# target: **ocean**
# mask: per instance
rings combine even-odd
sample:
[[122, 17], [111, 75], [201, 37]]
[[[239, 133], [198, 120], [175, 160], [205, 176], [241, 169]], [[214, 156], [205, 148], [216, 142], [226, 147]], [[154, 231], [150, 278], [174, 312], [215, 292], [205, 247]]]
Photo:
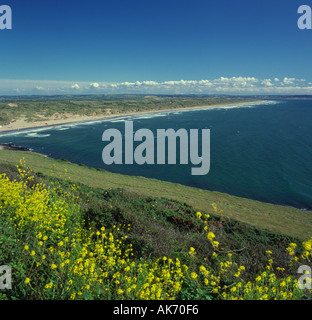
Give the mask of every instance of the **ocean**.
[[[312, 210], [312, 100], [301, 100], [266, 101], [262, 103], [216, 108], [181, 110], [127, 116], [89, 122], [64, 125], [37, 129], [33, 129], [0, 135], [0, 143], [8, 143], [23, 147], [29, 148], [34, 151], [56, 159], [66, 159], [72, 162], [123, 174], [148, 177], [182, 184], [203, 189], [211, 190], [270, 203], [293, 206], [305, 210]], [[156, 140], [156, 129], [163, 129], [210, 129], [210, 170], [208, 174], [200, 176], [191, 175], [192, 163], [171, 165], [167, 164], [160, 165], [138, 164], [105, 165], [102, 159], [102, 152], [107, 142], [102, 142], [102, 133], [110, 127], [124, 132], [124, 120], [132, 120], [135, 131], [142, 128], [148, 128], [153, 132]]]

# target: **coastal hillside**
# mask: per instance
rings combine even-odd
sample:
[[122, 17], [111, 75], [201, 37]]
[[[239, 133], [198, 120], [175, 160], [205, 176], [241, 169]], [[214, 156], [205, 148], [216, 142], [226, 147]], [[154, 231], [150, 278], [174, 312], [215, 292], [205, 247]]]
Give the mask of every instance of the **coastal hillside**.
[[311, 213], [288, 207], [277, 206], [146, 178], [124, 176], [69, 163], [66, 159], [55, 160], [30, 152], [0, 150], [0, 217], [1, 221], [0, 264], [11, 265], [15, 285], [13, 290], [1, 291], [0, 299], [180, 299], [184, 300], [257, 299], [309, 299], [309, 291], [298, 288], [298, 265], [310, 262], [311, 248]]
[[5, 164], [17, 165], [22, 156], [35, 172], [46, 175], [51, 174], [51, 168], [54, 167], [61, 172], [67, 171], [69, 175], [74, 182], [81, 183], [93, 188], [109, 189], [114, 188], [122, 188], [132, 192], [154, 197], [166, 197], [173, 200], [187, 203], [195, 209], [207, 212], [211, 209], [211, 203], [217, 203], [219, 208], [223, 210], [223, 215], [229, 218], [276, 233], [297, 237], [303, 240], [307, 240], [312, 232], [312, 215], [310, 211], [304, 211], [293, 207], [276, 205], [234, 196], [228, 194], [199, 189], [179, 184], [141, 177], [113, 173], [100, 169], [93, 168], [71, 163], [65, 159], [61, 160], [55, 160], [36, 153], [31, 152], [0, 150], [0, 163]]

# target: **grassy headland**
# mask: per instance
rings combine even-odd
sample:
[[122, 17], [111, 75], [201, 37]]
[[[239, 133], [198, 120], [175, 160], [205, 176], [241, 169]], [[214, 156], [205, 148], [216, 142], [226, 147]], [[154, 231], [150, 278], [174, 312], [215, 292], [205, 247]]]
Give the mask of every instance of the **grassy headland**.
[[312, 251], [310, 236], [311, 213], [285, 207], [271, 205], [249, 200], [145, 178], [124, 176], [73, 164], [66, 161], [50, 159], [36, 153], [0, 150], [0, 265], [11, 265], [14, 282], [13, 289], [1, 291], [0, 299], [228, 299], [300, 299], [309, 297], [309, 291], [298, 289], [297, 265], [309, 262]]
[[223, 210], [223, 215], [229, 218], [276, 233], [297, 237], [303, 240], [307, 240], [312, 232], [312, 214], [308, 211], [303, 211], [292, 207], [276, 205], [234, 196], [227, 194], [200, 189], [154, 179], [112, 173], [104, 170], [91, 168], [81, 165], [73, 164], [66, 161], [52, 159], [36, 153], [29, 152], [0, 150], [0, 163], [17, 165], [23, 156], [33, 171], [48, 175], [53, 166], [62, 173], [66, 169], [72, 180], [77, 183], [82, 183], [92, 188], [111, 189], [120, 188], [147, 196], [156, 197], [166, 197], [190, 205], [196, 210], [207, 212], [211, 209], [211, 203], [217, 203], [219, 208]]

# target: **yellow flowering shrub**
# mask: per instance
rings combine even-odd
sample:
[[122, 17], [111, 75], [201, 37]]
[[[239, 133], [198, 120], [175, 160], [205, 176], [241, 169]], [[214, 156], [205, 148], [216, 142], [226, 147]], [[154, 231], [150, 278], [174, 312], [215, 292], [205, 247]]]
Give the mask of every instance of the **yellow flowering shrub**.
[[[207, 238], [211, 244], [214, 250], [212, 254], [208, 259], [213, 259], [219, 264], [218, 271], [210, 270], [204, 265], [200, 266], [198, 272], [203, 285], [207, 287], [207, 291], [211, 294], [217, 294], [219, 299], [234, 300], [270, 300], [268, 299], [283, 300], [299, 299], [304, 296], [304, 292], [298, 288], [298, 278], [293, 276], [277, 277], [276, 271], [285, 271], [285, 269], [276, 267], [274, 272], [272, 253], [269, 249], [266, 252], [268, 258], [265, 270], [254, 276], [254, 281], [246, 281], [241, 277], [243, 272], [246, 270], [245, 266], [238, 266], [232, 259], [232, 253], [225, 253], [219, 246], [219, 242], [215, 240], [216, 236], [213, 232], [209, 231], [208, 223], [209, 215], [203, 215], [197, 211], [196, 217], [203, 221], [205, 233], [207, 231]], [[302, 261], [311, 262], [310, 258], [312, 253], [312, 238], [302, 244], [304, 250], [301, 255]], [[299, 258], [296, 254], [297, 243], [290, 243], [286, 250], [290, 256], [289, 266], [292, 266], [294, 262], [298, 262]], [[217, 208], [215, 204], [212, 205], [214, 213], [223, 214]], [[191, 279], [197, 279], [197, 275], [193, 272], [187, 276]], [[191, 247], [189, 254], [192, 256], [196, 249]]]
[[[211, 249], [211, 254], [201, 261], [200, 250], [195, 244], [184, 251], [190, 263], [184, 264], [178, 259], [165, 256], [155, 259], [135, 258], [133, 246], [128, 237], [129, 225], [115, 225], [109, 229], [104, 225], [86, 228], [81, 213], [81, 199], [77, 196], [78, 187], [72, 182], [70, 189], [65, 189], [56, 183], [45, 184], [35, 182], [34, 176], [22, 160], [18, 167], [19, 177], [12, 181], [4, 174], [0, 174], [0, 230], [4, 231], [12, 249], [7, 249], [6, 260], [3, 264], [11, 264], [13, 279], [12, 298], [23, 299], [144, 299], [160, 300], [165, 299], [256, 299], [300, 299], [305, 293], [298, 288], [297, 278], [286, 274], [286, 269], [275, 266], [272, 251], [266, 250], [267, 263], [265, 269], [246, 280], [247, 267], [238, 264], [232, 251], [225, 251], [215, 229], [210, 230], [209, 215], [197, 211], [195, 219], [203, 226], [203, 239]], [[290, 267], [299, 262], [311, 263], [312, 239], [302, 243], [302, 250], [294, 243], [290, 243], [286, 250], [288, 254]], [[218, 210], [216, 204], [212, 204], [213, 212], [222, 216], [222, 210]]]
[[21, 266], [20, 270], [12, 269], [13, 277], [21, 281], [15, 285], [29, 296], [41, 299], [86, 299], [91, 298], [113, 299], [122, 297], [128, 299], [174, 299], [182, 287], [185, 269], [181, 265], [178, 259], [173, 260], [165, 257], [153, 261], [145, 260], [138, 261], [133, 259], [132, 245], [126, 242], [127, 236], [122, 235], [121, 227], [114, 226], [113, 230], [106, 230], [104, 225], [100, 230], [86, 230], [81, 219], [79, 199], [72, 193], [65, 192], [57, 185], [49, 186], [39, 183], [29, 186], [29, 181], [33, 179], [31, 173], [26, 168], [22, 161], [19, 170], [19, 179], [12, 181], [4, 174], [0, 174], [0, 214], [10, 220], [12, 233], [17, 236], [21, 247], [21, 254], [16, 259], [16, 264]]

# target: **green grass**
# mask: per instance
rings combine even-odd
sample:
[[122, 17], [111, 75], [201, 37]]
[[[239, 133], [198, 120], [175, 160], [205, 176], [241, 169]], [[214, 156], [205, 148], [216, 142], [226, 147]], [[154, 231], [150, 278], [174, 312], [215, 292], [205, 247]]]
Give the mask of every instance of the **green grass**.
[[[13, 271], [14, 288], [3, 292], [0, 299], [69, 299], [74, 293], [78, 299], [137, 299], [142, 297], [139, 291], [133, 292], [132, 296], [127, 296], [125, 290], [129, 286], [126, 279], [125, 258], [116, 256], [131, 247], [131, 260], [127, 259], [128, 266], [136, 266], [132, 270], [138, 279], [136, 283], [141, 291], [151, 272], [158, 272], [160, 277], [164, 274], [165, 260], [178, 261], [185, 271], [181, 279], [180, 286], [173, 298], [185, 300], [234, 298], [255, 299], [301, 299], [310, 298], [310, 293], [296, 289], [298, 265], [305, 263], [304, 254], [302, 241], [310, 238], [311, 232], [304, 237], [290, 235], [285, 228], [278, 233], [259, 226], [252, 225], [230, 217], [234, 210], [248, 212], [250, 217], [255, 209], [267, 208], [267, 204], [155, 180], [116, 174], [72, 164], [67, 161], [57, 161], [35, 153], [1, 150], [0, 155], [0, 173], [5, 173], [12, 185], [2, 180], [1, 199], [11, 199], [1, 203], [0, 228], [0, 265], [10, 265]], [[98, 258], [101, 252], [95, 242], [104, 226], [107, 237], [110, 231], [114, 233], [114, 246], [104, 246], [107, 253], [103, 259], [115, 253], [115, 263], [111, 269], [108, 263], [103, 265], [108, 271], [107, 276], [98, 268], [102, 262]], [[93, 278], [83, 277], [91, 262], [97, 261], [97, 273], [105, 281], [101, 283]], [[272, 205], [271, 212], [282, 217], [284, 209], [289, 209], [288, 215], [299, 221], [299, 210]], [[32, 171], [30, 180], [29, 174], [23, 175], [24, 165], [18, 170], [16, 166], [23, 157], [26, 164]], [[43, 189], [50, 191], [49, 202], [34, 194], [35, 189], [44, 194]], [[295, 264], [288, 252], [291, 246], [296, 248], [296, 257], [302, 257]], [[22, 194], [14, 186], [21, 180], [26, 181]], [[201, 214], [197, 212], [199, 200], [206, 198]], [[218, 245], [207, 239], [207, 232], [212, 233]], [[231, 268], [225, 271], [223, 263], [231, 263]], [[244, 272], [237, 274], [238, 269], [239, 265], [244, 267]], [[265, 216], [261, 222], [266, 221], [269, 226], [269, 218]], [[86, 265], [79, 264], [84, 257]], [[69, 280], [73, 280], [73, 286], [69, 287]], [[252, 283], [249, 292], [244, 290]], [[190, 254], [192, 247], [197, 254]], [[206, 212], [211, 216], [206, 221]], [[67, 268], [66, 260], [72, 266]], [[189, 202], [192, 195], [193, 205]], [[210, 277], [204, 270], [211, 272]], [[225, 211], [220, 215], [220, 208]], [[40, 240], [47, 241], [48, 245]]]
[[18, 164], [20, 158], [24, 157], [28, 165], [36, 172], [45, 175], [49, 175], [53, 166], [55, 171], [62, 172], [66, 169], [72, 181], [83, 184], [89, 187], [105, 190], [121, 188], [126, 191], [135, 193], [143, 196], [163, 198], [174, 200], [192, 207], [193, 210], [197, 210], [205, 212], [211, 212], [211, 204], [216, 203], [219, 210], [223, 210], [222, 216], [242, 223], [278, 234], [290, 236], [303, 240], [309, 239], [312, 233], [312, 213], [309, 211], [302, 211], [292, 207], [275, 205], [238, 197], [218, 192], [207, 191], [178, 184], [140, 177], [130, 176], [112, 173], [102, 170], [74, 164], [65, 161], [48, 158], [36, 153], [27, 152], [0, 150], [0, 164], [10, 164], [14, 165]]

